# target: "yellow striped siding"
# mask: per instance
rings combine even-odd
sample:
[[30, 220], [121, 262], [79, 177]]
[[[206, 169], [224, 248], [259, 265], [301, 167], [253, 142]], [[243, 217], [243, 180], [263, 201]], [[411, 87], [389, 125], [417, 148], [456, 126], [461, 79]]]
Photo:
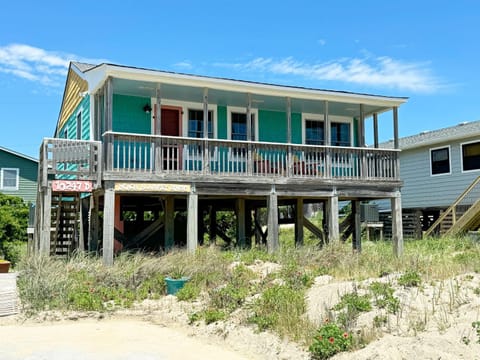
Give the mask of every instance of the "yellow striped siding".
[[67, 79], [67, 83], [63, 101], [57, 130], [62, 128], [62, 127], [82, 100], [80, 93], [88, 90], [88, 86], [87, 82], [79, 77], [74, 71], [70, 69]]

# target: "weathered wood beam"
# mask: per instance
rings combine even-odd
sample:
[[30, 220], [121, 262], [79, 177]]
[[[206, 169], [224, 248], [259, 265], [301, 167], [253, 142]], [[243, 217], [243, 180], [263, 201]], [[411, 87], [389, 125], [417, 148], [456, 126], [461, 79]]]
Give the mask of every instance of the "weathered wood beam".
[[104, 185], [105, 190], [104, 197], [103, 225], [103, 261], [104, 265], [109, 266], [113, 266], [114, 244], [114, 229], [115, 207], [115, 197], [114, 182], [106, 181]]
[[238, 198], [236, 202], [236, 209], [237, 231], [237, 246], [244, 247], [245, 247], [246, 243], [246, 233], [245, 224], [246, 226], [245, 217], [245, 199], [243, 198]]
[[327, 213], [328, 221], [327, 219], [328, 231], [328, 242], [338, 241], [340, 237], [339, 230], [339, 213], [338, 200], [338, 196], [339, 195], [335, 194], [327, 199]]
[[352, 247], [354, 251], [361, 252], [361, 227], [360, 206], [360, 201], [358, 200], [352, 200], [351, 204], [352, 206], [352, 211], [354, 218], [354, 229], [352, 243]]
[[296, 199], [295, 218], [295, 242], [296, 246], [302, 246], [304, 242], [304, 228], [303, 230], [304, 224], [303, 203], [303, 198], [299, 197]]
[[189, 252], [193, 252], [197, 249], [198, 235], [198, 195], [195, 191], [194, 185], [192, 186], [192, 190], [189, 194], [187, 200], [187, 205], [188, 209], [187, 214], [187, 249]]
[[399, 191], [395, 196], [391, 198], [392, 220], [392, 237], [393, 249], [394, 255], [398, 257], [403, 254], [403, 235], [402, 214], [401, 195]]
[[42, 203], [43, 207], [42, 212], [42, 225], [40, 237], [40, 255], [50, 255], [50, 246], [51, 224], [51, 211], [52, 193], [51, 186], [47, 186], [42, 189], [43, 196]]
[[275, 186], [273, 184], [271, 191], [267, 199], [267, 215], [268, 221], [267, 226], [268, 230], [267, 241], [267, 249], [270, 254], [278, 250], [279, 246], [278, 218], [278, 203], [277, 194], [275, 190]]

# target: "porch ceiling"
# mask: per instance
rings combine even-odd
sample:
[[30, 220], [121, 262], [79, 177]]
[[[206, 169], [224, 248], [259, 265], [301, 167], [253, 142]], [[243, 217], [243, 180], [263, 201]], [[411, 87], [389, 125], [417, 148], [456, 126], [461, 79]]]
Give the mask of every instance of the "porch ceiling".
[[[156, 87], [156, 83], [129, 79], [113, 78], [113, 92], [116, 94], [144, 97], [155, 98]], [[167, 100], [172, 100], [186, 102], [194, 102], [199, 103], [203, 102], [203, 88], [183, 85], [167, 84], [161, 83], [161, 98]], [[228, 91], [208, 88], [208, 99], [209, 103], [226, 106], [246, 107], [247, 101], [247, 94], [243, 92]], [[276, 111], [286, 111], [286, 98], [281, 96], [269, 96], [251, 93], [252, 108]], [[292, 113], [313, 113], [324, 114], [324, 100], [319, 95], [318, 100], [296, 98], [292, 95], [291, 100]], [[342, 102], [328, 101], [330, 115], [350, 117], [359, 117], [360, 113], [360, 105], [361, 98], [357, 104], [350, 102]], [[366, 117], [370, 116], [374, 113], [381, 113], [390, 110], [392, 106], [385, 106], [384, 104], [374, 105], [369, 104], [364, 106], [364, 112]]]

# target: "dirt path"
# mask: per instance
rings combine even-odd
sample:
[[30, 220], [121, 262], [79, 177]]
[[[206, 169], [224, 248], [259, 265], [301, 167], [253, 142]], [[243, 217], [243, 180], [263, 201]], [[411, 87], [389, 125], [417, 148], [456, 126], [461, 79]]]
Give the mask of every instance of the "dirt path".
[[107, 320], [83, 320], [75, 322], [46, 323], [36, 324], [17, 324], [0, 326], [0, 360], [96, 360], [170, 360], [207, 359], [212, 360], [221, 359], [242, 360], [251, 359], [228, 349], [190, 337], [180, 329], [174, 329], [133, 319], [111, 319]]

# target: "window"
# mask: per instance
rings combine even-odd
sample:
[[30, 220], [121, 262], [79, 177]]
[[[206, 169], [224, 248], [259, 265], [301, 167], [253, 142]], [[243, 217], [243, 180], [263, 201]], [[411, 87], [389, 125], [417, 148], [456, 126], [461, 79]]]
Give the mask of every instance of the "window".
[[82, 136], [82, 117], [81, 113], [82, 112], [78, 113], [76, 121], [76, 138], [79, 140], [81, 140]]
[[63, 132], [63, 137], [64, 139], [68, 139], [68, 131], [66, 127], [65, 128]]
[[4, 190], [18, 190], [19, 180], [19, 169], [11, 168], [2, 168], [1, 171], [0, 175], [1, 179], [1, 189]]
[[[313, 145], [324, 145], [325, 133], [324, 124], [324, 120], [315, 120], [305, 119], [305, 143]], [[331, 146], [351, 146], [351, 138], [350, 123], [346, 122], [331, 122]]]
[[444, 147], [430, 150], [431, 168], [431, 175], [447, 174], [451, 173], [450, 172], [450, 147]]
[[324, 143], [324, 122], [322, 121], [310, 120], [306, 120], [305, 123], [306, 130], [305, 133], [305, 142], [306, 144], [317, 145], [323, 145]]
[[[232, 112], [231, 115], [231, 140], [238, 140], [247, 141], [247, 124], [246, 113], [242, 113]], [[255, 118], [254, 114], [251, 114], [251, 127], [252, 139], [250, 140], [255, 140]]]
[[[188, 137], [200, 138], [204, 138], [203, 129], [203, 123], [204, 125], [203, 116], [203, 110], [188, 110]], [[214, 138], [213, 129], [213, 111], [208, 111], [208, 138]]]
[[350, 125], [349, 123], [337, 122], [332, 122], [331, 125], [331, 145], [334, 146], [349, 146], [351, 145], [350, 138], [351, 140], [350, 131]]
[[477, 170], [480, 169], [480, 142], [476, 142], [474, 143], [462, 144], [462, 157], [463, 171]]

